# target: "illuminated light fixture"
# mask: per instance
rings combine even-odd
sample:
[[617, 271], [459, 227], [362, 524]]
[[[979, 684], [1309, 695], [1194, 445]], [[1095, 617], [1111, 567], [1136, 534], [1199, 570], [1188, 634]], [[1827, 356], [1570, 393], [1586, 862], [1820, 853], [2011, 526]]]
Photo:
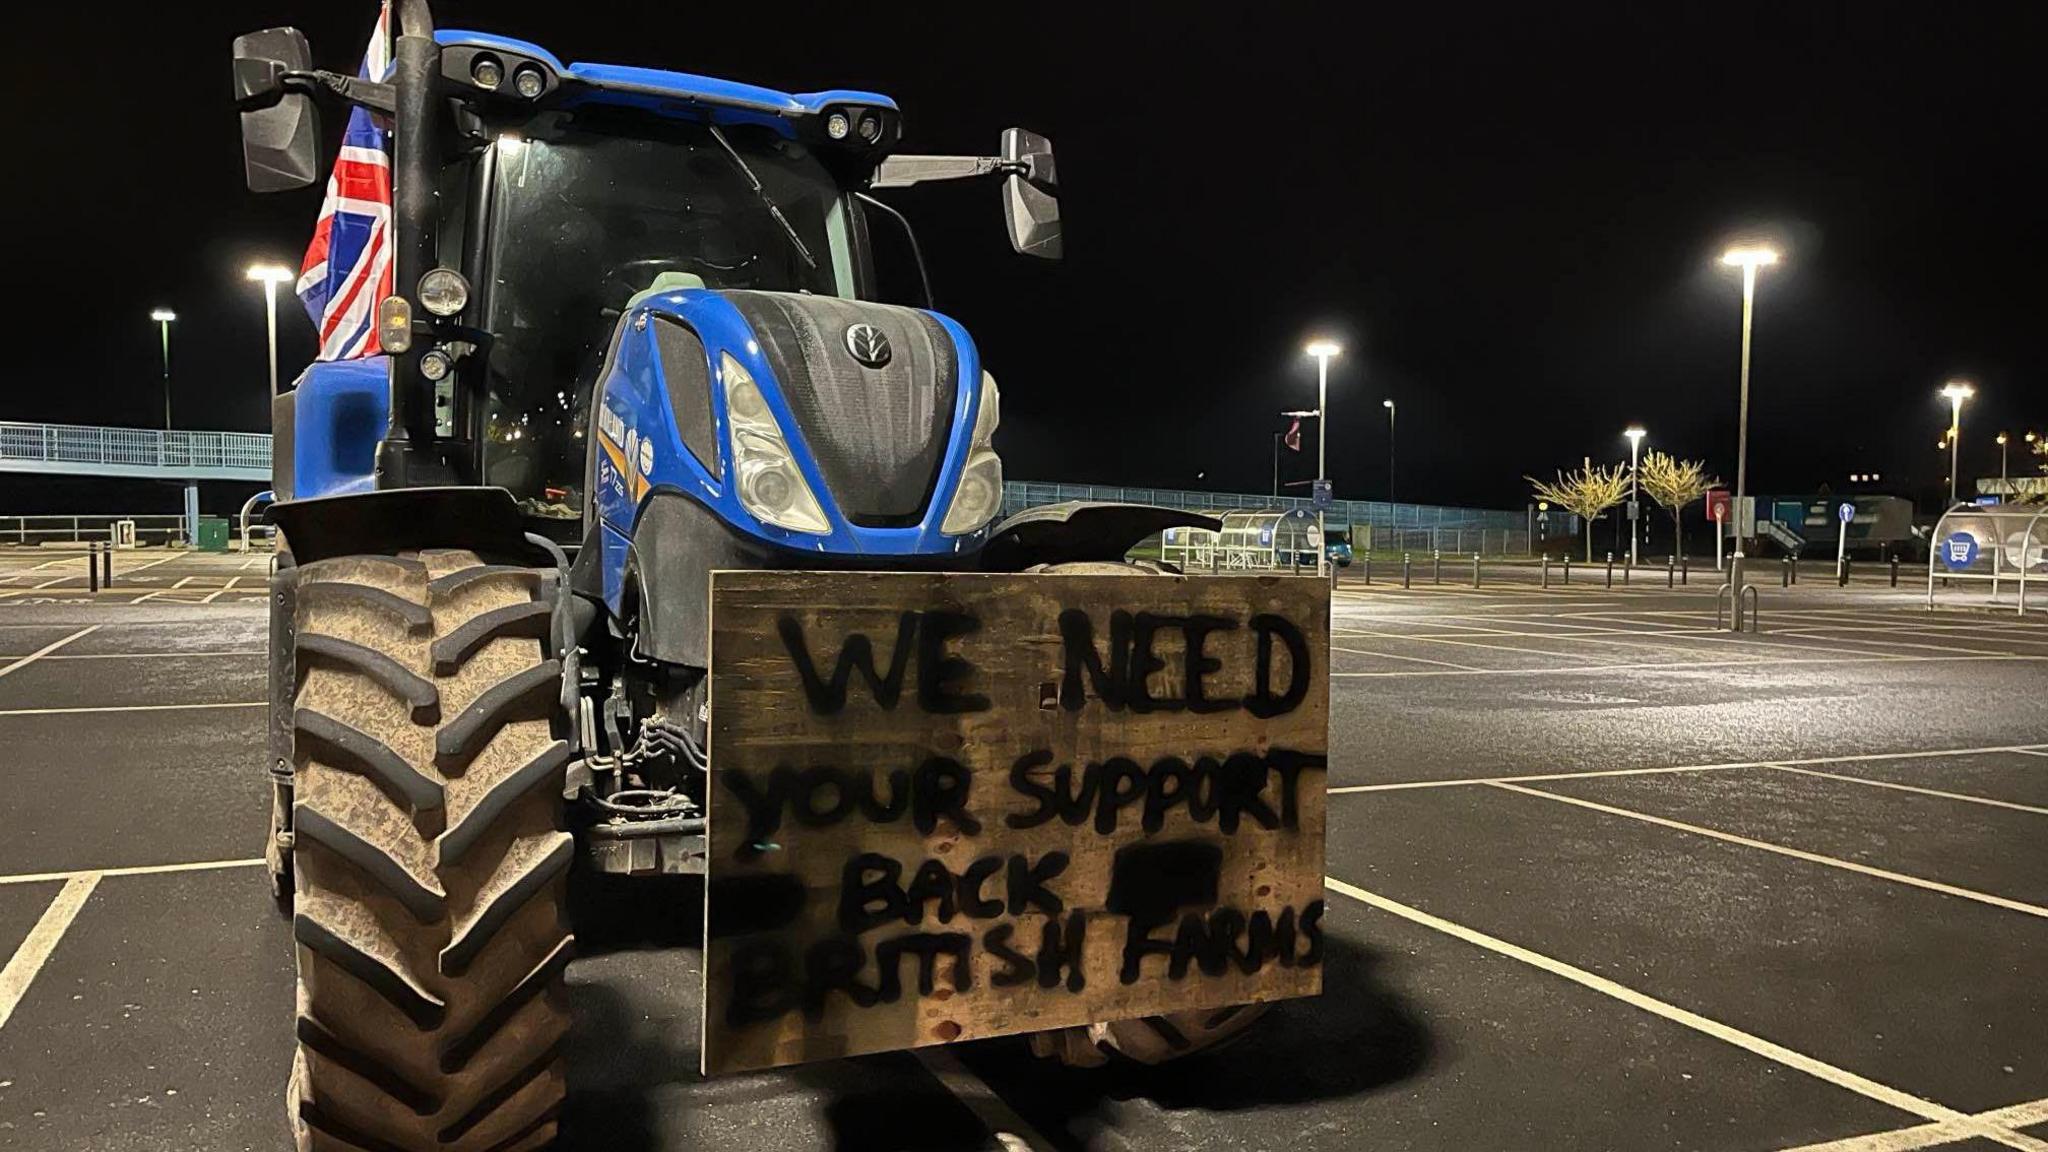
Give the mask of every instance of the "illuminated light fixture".
[[1995, 443], [2001, 447], [2006, 446], [2009, 440], [2008, 435], [2004, 432], [2000, 432], [1995, 439]]
[[1725, 265], [1744, 267], [1757, 267], [1775, 265], [1779, 259], [1779, 254], [1772, 248], [1760, 247], [1743, 247], [1730, 249], [1723, 254], [1722, 261]]
[[465, 308], [469, 300], [470, 288], [465, 278], [453, 269], [443, 267], [431, 269], [422, 276], [416, 289], [421, 305], [432, 315], [443, 318], [454, 316]]
[[834, 112], [828, 118], [826, 124], [826, 130], [829, 137], [834, 140], [843, 140], [848, 136], [851, 126], [848, 118], [844, 113]]
[[150, 314], [150, 319], [155, 322], [162, 323], [174, 322], [178, 318], [173, 310], [160, 308], [153, 310]]
[[472, 78], [479, 87], [488, 90], [495, 90], [503, 81], [503, 67], [495, 57], [482, 55], [475, 60], [472, 69]]
[[429, 381], [438, 383], [449, 375], [453, 367], [452, 360], [444, 350], [435, 349], [423, 355], [420, 361], [420, 374]]
[[1960, 406], [1961, 402], [1974, 395], [1974, 387], [1969, 382], [1958, 380], [1953, 380], [1944, 385], [1938, 394], [1944, 397], [1950, 399], [1953, 405]]
[[250, 266], [246, 271], [246, 278], [252, 282], [273, 283], [289, 283], [296, 277], [292, 271], [280, 265], [270, 264], [259, 264]]
[[1341, 354], [1341, 346], [1334, 341], [1324, 340], [1316, 340], [1307, 345], [1305, 351], [1309, 356], [1321, 360], [1335, 357]]
[[546, 79], [537, 67], [529, 65], [516, 70], [513, 79], [514, 89], [520, 97], [531, 100], [540, 96], [546, 90]]

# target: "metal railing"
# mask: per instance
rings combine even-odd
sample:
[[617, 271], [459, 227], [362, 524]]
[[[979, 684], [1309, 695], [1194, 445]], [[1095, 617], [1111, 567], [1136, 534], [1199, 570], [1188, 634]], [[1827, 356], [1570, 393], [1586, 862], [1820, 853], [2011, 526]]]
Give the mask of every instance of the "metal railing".
[[[1326, 509], [1325, 518], [1330, 531], [1350, 536], [1354, 548], [1438, 550], [1460, 552], [1498, 549], [1502, 555], [1530, 555], [1526, 512], [1370, 501], [1335, 500]], [[1128, 502], [1204, 511], [1238, 508], [1289, 510], [1314, 508], [1307, 497], [1205, 492], [1147, 487], [1033, 482], [1007, 482], [1004, 486], [1004, 515], [1010, 515], [1032, 507], [1075, 500]]]
[[186, 534], [185, 518], [180, 515], [147, 515], [94, 514], [72, 515], [0, 516], [0, 544], [31, 546], [45, 544], [107, 542], [114, 539], [115, 523], [131, 520], [135, 525], [135, 543], [142, 545], [161, 545], [182, 541]]
[[0, 471], [185, 479], [264, 480], [271, 474], [272, 436], [262, 433], [158, 430], [78, 425], [0, 422]]

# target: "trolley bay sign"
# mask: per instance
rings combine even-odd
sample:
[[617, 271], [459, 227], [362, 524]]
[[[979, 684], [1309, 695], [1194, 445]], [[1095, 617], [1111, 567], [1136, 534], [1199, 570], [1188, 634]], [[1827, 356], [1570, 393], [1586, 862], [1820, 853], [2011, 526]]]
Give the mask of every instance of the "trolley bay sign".
[[1321, 992], [1329, 596], [1323, 581], [1292, 578], [715, 572], [712, 579], [711, 744], [703, 1070], [718, 1073]]

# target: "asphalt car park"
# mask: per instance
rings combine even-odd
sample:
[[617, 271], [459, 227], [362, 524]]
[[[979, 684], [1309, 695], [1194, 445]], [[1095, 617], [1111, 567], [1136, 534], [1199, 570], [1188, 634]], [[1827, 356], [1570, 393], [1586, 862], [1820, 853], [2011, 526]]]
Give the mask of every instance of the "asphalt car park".
[[[1779, 1149], [2048, 1148], [2048, 615], [1990, 611], [1867, 574], [1851, 586], [1764, 587], [1761, 633], [1718, 632], [1710, 572], [1666, 590], [1661, 569], [1543, 588], [1535, 568], [1490, 566], [1479, 589], [1451, 581], [1347, 573], [1335, 589], [1325, 994], [1284, 1004], [1238, 1045], [1168, 1066], [1071, 1070], [1035, 1060], [1013, 1039], [707, 1080], [696, 1075], [699, 897], [688, 883], [582, 892], [564, 1146], [584, 1148], [1002, 1148]], [[88, 592], [82, 558], [0, 553], [0, 760], [7, 768], [0, 884], [0, 1148], [283, 1148], [293, 957], [261, 878], [264, 556], [116, 555], [114, 588]], [[624, 901], [653, 909], [652, 924], [628, 925]]]

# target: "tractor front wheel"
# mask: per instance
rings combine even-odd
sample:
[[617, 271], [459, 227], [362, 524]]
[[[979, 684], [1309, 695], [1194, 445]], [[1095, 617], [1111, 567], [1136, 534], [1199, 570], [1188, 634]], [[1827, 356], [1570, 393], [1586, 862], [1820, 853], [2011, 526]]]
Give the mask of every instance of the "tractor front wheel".
[[302, 565], [296, 594], [292, 868], [298, 980], [295, 1060], [286, 1102], [298, 1149], [523, 1150], [551, 1143], [565, 1089], [560, 1049], [569, 1024], [562, 976], [572, 945], [562, 902], [573, 840], [561, 829], [561, 785], [571, 748], [555, 734], [562, 669], [545, 648], [553, 572], [484, 563], [467, 551], [427, 551], [416, 555], [340, 557]]

